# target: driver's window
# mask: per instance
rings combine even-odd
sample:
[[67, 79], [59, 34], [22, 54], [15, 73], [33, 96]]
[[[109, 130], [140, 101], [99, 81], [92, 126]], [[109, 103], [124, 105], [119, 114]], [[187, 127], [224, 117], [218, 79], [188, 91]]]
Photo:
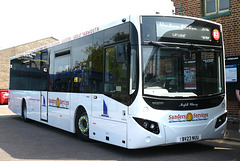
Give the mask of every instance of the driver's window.
[[[112, 93], [117, 92], [124, 93], [128, 91], [127, 88], [127, 66], [126, 55], [125, 45], [124, 45], [120, 47], [114, 46], [110, 47], [105, 49], [105, 71], [104, 69], [105, 75], [104, 77], [105, 81], [104, 88], [104, 92], [108, 92]], [[119, 47], [120, 49], [120, 50], [118, 49]]]

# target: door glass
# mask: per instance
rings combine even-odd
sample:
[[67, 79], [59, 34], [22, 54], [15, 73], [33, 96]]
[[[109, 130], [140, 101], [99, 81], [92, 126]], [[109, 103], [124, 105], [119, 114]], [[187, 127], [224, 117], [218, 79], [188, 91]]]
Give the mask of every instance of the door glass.
[[41, 83], [41, 90], [44, 91], [48, 91], [49, 79], [49, 68], [48, 70], [49, 66], [48, 56], [48, 52], [47, 50], [43, 50], [39, 53], [41, 53], [41, 80], [42, 78]]
[[[122, 55], [120, 58], [119, 53], [117, 58], [117, 47], [115, 46], [106, 49], [105, 60], [105, 80], [104, 91], [107, 92], [126, 92], [127, 90], [127, 62], [125, 61], [123, 61], [124, 59]], [[123, 51], [122, 49], [121, 51]]]

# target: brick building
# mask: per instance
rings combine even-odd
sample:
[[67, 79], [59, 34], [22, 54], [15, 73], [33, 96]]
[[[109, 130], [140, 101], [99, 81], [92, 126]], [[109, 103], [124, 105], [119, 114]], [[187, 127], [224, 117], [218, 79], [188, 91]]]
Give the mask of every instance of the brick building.
[[[174, 4], [176, 11], [176, 15], [180, 15], [196, 17], [206, 19], [217, 22], [222, 24], [223, 28], [224, 41], [225, 49], [225, 56], [226, 58], [236, 56], [240, 56], [240, 5], [239, 0], [184, 0], [171, 0]], [[232, 94], [227, 104], [228, 115], [232, 115], [233, 116], [238, 117], [239, 113], [237, 100], [234, 97], [236, 97]], [[229, 93], [234, 93], [234, 88], [232, 88], [231, 91], [228, 88]], [[238, 80], [240, 80], [239, 74], [238, 76]], [[227, 84], [227, 89], [228, 87], [228, 82]]]
[[0, 50], [0, 58], [1, 56], [0, 62], [1, 66], [0, 71], [0, 89], [8, 89], [9, 71], [9, 58], [18, 54], [26, 52], [30, 50], [32, 50], [50, 43], [57, 41], [58, 40], [52, 37], [48, 37], [48, 38], [43, 39], [28, 43], [22, 45], [16, 46], [2, 50]]

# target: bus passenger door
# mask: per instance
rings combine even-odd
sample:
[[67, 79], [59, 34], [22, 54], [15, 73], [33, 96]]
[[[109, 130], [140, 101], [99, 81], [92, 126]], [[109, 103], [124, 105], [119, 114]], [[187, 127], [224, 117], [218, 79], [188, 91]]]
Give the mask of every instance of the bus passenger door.
[[40, 108], [41, 106], [40, 111], [40, 118], [42, 121], [46, 121], [47, 123], [48, 119], [48, 92], [46, 91], [41, 91], [41, 103]]
[[49, 53], [47, 49], [43, 49], [45, 50], [40, 51], [41, 57], [41, 84], [40, 101], [40, 118], [43, 122], [44, 121], [48, 122], [48, 99], [49, 81], [49, 57], [48, 53]]
[[122, 100], [126, 100], [125, 96], [128, 91], [127, 76], [127, 43], [123, 43], [121, 44], [113, 45], [104, 48], [104, 65], [102, 78], [103, 80], [103, 89], [102, 94], [92, 94], [92, 116], [90, 124], [91, 126], [89, 136], [90, 134], [90, 138], [100, 141], [116, 145], [123, 147], [127, 147], [126, 141], [127, 131], [126, 116], [127, 106], [124, 105]]

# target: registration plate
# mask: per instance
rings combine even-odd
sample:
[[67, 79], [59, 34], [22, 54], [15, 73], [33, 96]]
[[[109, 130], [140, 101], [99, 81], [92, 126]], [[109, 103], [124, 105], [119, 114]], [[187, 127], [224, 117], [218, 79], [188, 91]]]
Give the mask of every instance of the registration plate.
[[201, 135], [188, 135], [190, 136], [185, 136], [177, 137], [177, 141], [180, 142], [186, 142], [197, 141], [201, 139]]

